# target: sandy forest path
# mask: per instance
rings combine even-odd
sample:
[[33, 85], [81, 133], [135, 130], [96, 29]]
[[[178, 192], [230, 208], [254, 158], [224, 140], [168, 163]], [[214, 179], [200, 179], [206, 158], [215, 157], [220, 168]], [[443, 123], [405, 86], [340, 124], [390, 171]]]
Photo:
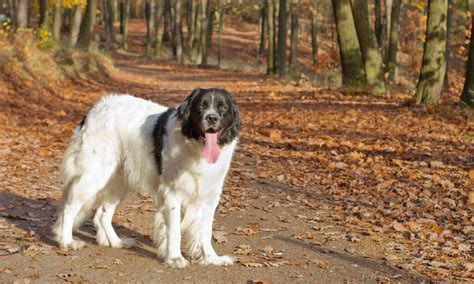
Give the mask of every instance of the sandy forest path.
[[[473, 164], [469, 151], [473, 143], [466, 139], [472, 128], [463, 116], [447, 119], [402, 106], [406, 96], [401, 94], [379, 99], [332, 90], [284, 84], [263, 75], [156, 63], [118, 52], [114, 56], [118, 71], [113, 76], [79, 80], [56, 94], [36, 94], [25, 89], [8, 89], [2, 92], [0, 119], [0, 189], [0, 282], [12, 282], [19, 279], [36, 282], [144, 282], [245, 283], [251, 280], [264, 280], [272, 283], [387, 282], [418, 282], [424, 279], [453, 279], [468, 281], [473, 275], [467, 267], [473, 260], [468, 237], [472, 235], [472, 209], [466, 205], [468, 170]], [[215, 246], [218, 253], [235, 255], [241, 261], [231, 267], [209, 267], [194, 265], [181, 270], [168, 268], [156, 260], [151, 235], [154, 206], [150, 198], [130, 195], [117, 212], [113, 222], [120, 236], [138, 239], [139, 246], [128, 250], [98, 247], [95, 243], [93, 227], [89, 221], [76, 236], [87, 242], [87, 247], [79, 251], [62, 252], [51, 239], [50, 227], [55, 218], [55, 209], [61, 194], [58, 166], [73, 129], [93, 103], [108, 92], [128, 93], [172, 106], [177, 105], [196, 87], [222, 87], [234, 94], [240, 107], [244, 123], [240, 147], [235, 156], [215, 220]]]

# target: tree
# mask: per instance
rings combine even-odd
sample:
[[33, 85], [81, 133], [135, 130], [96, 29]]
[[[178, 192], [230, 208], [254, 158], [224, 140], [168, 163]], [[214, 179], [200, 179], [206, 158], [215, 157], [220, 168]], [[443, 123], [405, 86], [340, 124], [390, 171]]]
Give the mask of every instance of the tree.
[[381, 0], [375, 0], [375, 32], [377, 40], [379, 47], [383, 47], [383, 31], [384, 27], [383, 26], [381, 6]]
[[175, 42], [176, 50], [175, 58], [180, 65], [183, 61], [183, 48], [181, 30], [181, 7], [182, 5], [181, 0], [175, 0], [174, 25], [174, 34], [173, 38]]
[[224, 0], [220, 0], [219, 3], [220, 8], [217, 13], [218, 29], [218, 45], [217, 58], [218, 66], [222, 65], [221, 64], [221, 59], [222, 55], [221, 53], [222, 37], [222, 33], [224, 26], [224, 25], [225, 5]]
[[73, 16], [70, 33], [69, 44], [69, 45], [73, 47], [75, 46], [77, 42], [83, 15], [83, 5], [80, 3], [73, 8]]
[[274, 27], [275, 21], [274, 17], [275, 17], [274, 11], [275, 7], [275, 1], [277, 0], [267, 0], [267, 18], [266, 16], [267, 24], [267, 36], [268, 40], [267, 57], [267, 74], [274, 74], [276, 70], [275, 69], [275, 40]]
[[267, 1], [263, 0], [261, 2], [260, 8], [258, 29], [259, 33], [259, 40], [257, 48], [257, 66], [260, 65], [260, 58], [263, 53], [264, 53], [265, 49], [265, 38], [266, 22], [267, 10], [266, 12], [267, 7], [266, 2]]
[[163, 33], [162, 28], [162, 24], [164, 9], [164, 2], [161, 0], [156, 0], [156, 10], [155, 14], [156, 14], [155, 35], [155, 58], [160, 59], [162, 55], [161, 53], [162, 45]]
[[128, 48], [127, 42], [129, 25], [130, 8], [130, 4], [131, 0], [122, 0], [120, 3], [120, 31], [122, 35], [122, 46], [126, 51]]
[[469, 48], [469, 52], [467, 62], [465, 81], [463, 90], [461, 98], [461, 104], [467, 107], [474, 108], [474, 13], [471, 11], [471, 34]]
[[86, 12], [82, 21], [80, 30], [78, 38], [77, 46], [82, 49], [88, 49], [90, 45], [91, 39], [91, 35], [95, 22], [96, 13], [97, 9], [97, 0], [87, 0]]
[[351, 88], [360, 88], [366, 85], [364, 66], [361, 51], [358, 39], [351, 8], [350, 0], [332, 0], [335, 18], [341, 61], [342, 73], [342, 81], [344, 86]]
[[152, 49], [153, 36], [153, 32], [155, 17], [154, 18], [155, 10], [155, 0], [147, 0], [146, 5], [146, 12], [145, 10], [146, 18], [146, 26], [147, 30], [146, 37], [146, 53], [148, 56], [151, 55]]
[[39, 23], [40, 27], [44, 27], [49, 25], [48, 21], [49, 15], [49, 8], [48, 1], [46, 0], [39, 0], [39, 15], [40, 13]]
[[114, 17], [112, 0], [103, 0], [102, 4], [103, 6], [102, 10], [103, 18], [105, 29], [106, 49], [112, 49], [114, 48], [115, 38], [113, 26], [113, 23]]
[[286, 52], [287, 30], [287, 0], [280, 0], [279, 3], [278, 31], [278, 61], [279, 77], [283, 79], [286, 75]]
[[395, 80], [397, 76], [397, 56], [399, 40], [399, 19], [401, 4], [401, 0], [393, 0], [391, 20], [389, 35], [389, 42], [386, 63], [386, 70], [388, 73], [388, 79], [391, 81]]
[[297, 62], [298, 54], [298, 50], [297, 46], [298, 40], [298, 28], [299, 30], [298, 15], [297, 6], [298, 0], [292, 0], [291, 7], [291, 20], [290, 51], [289, 72], [291, 76], [295, 76], [298, 70], [298, 60]]
[[60, 39], [60, 36], [62, 20], [62, 5], [61, 0], [56, 0], [55, 3], [54, 10], [53, 29], [53, 38], [57, 41], [61, 40]]
[[380, 95], [386, 93], [386, 89], [384, 79], [383, 61], [378, 46], [374, 31], [373, 30], [370, 25], [369, 13], [367, 0], [351, 0], [352, 10], [358, 39], [364, 63], [367, 82], [371, 94], [376, 95]]
[[441, 92], [446, 69], [446, 60], [445, 56], [446, 40], [447, 18], [447, 12], [448, 4], [447, 0], [432, 0], [428, 2], [428, 18], [426, 34], [426, 38], [424, 46], [423, 60], [422, 67], [415, 94], [413, 99], [416, 104], [422, 104], [426, 106], [431, 106], [437, 103]]
[[198, 64], [202, 65], [203, 66], [207, 66], [208, 64], [208, 43], [207, 36], [208, 32], [207, 29], [209, 28], [209, 24], [208, 20], [209, 20], [208, 14], [207, 14], [209, 9], [208, 4], [209, 6], [208, 0], [201, 0], [200, 13], [199, 17], [201, 22], [200, 29], [200, 35], [198, 60]]
[[313, 6], [311, 10], [311, 35], [312, 55], [312, 60], [313, 66], [316, 66], [318, 61], [318, 45], [317, 36], [318, 32], [317, 15], [317, 5], [318, 1], [314, 0], [313, 2]]

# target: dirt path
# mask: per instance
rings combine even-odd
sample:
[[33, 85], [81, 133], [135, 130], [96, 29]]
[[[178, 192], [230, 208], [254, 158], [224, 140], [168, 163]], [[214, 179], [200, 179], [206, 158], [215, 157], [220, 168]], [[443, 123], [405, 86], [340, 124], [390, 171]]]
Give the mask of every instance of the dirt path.
[[[114, 77], [82, 80], [64, 89], [59, 95], [26, 93], [18, 94], [18, 90], [6, 90], [1, 101], [0, 222], [0, 282], [11, 282], [24, 278], [37, 282], [149, 282], [244, 283], [250, 280], [267, 280], [272, 283], [385, 282], [418, 282], [424, 279], [451, 279], [467, 281], [474, 276], [465, 265], [474, 262], [468, 239], [472, 234], [472, 210], [465, 203], [469, 180], [466, 170], [474, 165], [469, 153], [472, 143], [465, 138], [473, 129], [462, 116], [448, 119], [401, 106], [406, 95], [393, 95], [384, 100], [342, 93], [335, 90], [322, 90], [286, 85], [260, 75], [153, 63], [118, 53], [115, 60], [120, 70]], [[156, 260], [151, 239], [153, 205], [148, 197], [129, 196], [113, 219], [120, 235], [136, 238], [140, 246], [129, 250], [98, 247], [95, 243], [93, 228], [89, 222], [76, 236], [87, 241], [87, 247], [77, 252], [61, 252], [50, 238], [50, 227], [61, 190], [57, 175], [59, 163], [73, 128], [92, 104], [107, 92], [126, 92], [168, 105], [176, 105], [195, 87], [225, 87], [235, 95], [240, 106], [244, 121], [241, 143], [228, 178], [214, 226], [216, 250], [222, 254], [234, 254], [241, 262], [231, 267], [205, 267], [196, 265], [180, 270], [165, 267]]]

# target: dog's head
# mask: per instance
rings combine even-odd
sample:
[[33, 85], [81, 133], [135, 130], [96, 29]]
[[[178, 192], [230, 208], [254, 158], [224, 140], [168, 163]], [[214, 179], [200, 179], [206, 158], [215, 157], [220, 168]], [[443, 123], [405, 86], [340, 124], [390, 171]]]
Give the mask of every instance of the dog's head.
[[237, 137], [241, 127], [241, 123], [239, 110], [235, 102], [230, 93], [223, 89], [212, 88], [210, 89], [199, 89], [194, 90], [178, 108], [178, 117], [182, 122], [182, 132], [184, 136], [205, 142], [206, 137], [211, 137], [211, 134], [217, 134], [218, 145], [223, 146], [229, 143]]

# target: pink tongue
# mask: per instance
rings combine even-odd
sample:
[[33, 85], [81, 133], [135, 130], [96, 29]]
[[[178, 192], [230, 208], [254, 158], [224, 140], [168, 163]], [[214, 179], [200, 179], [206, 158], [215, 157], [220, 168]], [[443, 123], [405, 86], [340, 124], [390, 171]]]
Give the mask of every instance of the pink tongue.
[[206, 160], [208, 163], [213, 164], [217, 161], [219, 157], [220, 151], [217, 141], [217, 139], [218, 133], [205, 133], [205, 145], [203, 150], [202, 155]]

